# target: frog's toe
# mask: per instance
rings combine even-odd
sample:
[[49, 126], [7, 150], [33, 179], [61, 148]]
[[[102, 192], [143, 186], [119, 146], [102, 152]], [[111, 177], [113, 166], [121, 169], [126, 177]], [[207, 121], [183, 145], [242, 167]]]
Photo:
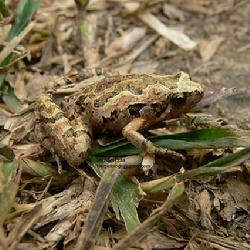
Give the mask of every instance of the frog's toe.
[[149, 170], [152, 169], [153, 169], [155, 161], [155, 155], [153, 154], [145, 153], [143, 157], [142, 164], [142, 168], [145, 174], [148, 175]]

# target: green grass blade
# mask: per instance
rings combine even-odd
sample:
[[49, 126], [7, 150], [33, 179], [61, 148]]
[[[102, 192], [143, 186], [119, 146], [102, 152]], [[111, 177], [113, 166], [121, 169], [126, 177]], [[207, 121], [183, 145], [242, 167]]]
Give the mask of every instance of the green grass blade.
[[119, 218], [119, 214], [121, 214], [125, 223], [126, 228], [129, 233], [136, 229], [140, 224], [140, 223], [136, 208], [137, 208], [139, 204], [139, 200], [141, 199], [141, 195], [138, 188], [136, 184], [132, 182], [129, 178], [123, 175], [120, 175], [117, 180], [112, 192], [111, 199], [112, 206], [115, 212], [117, 217]]
[[[218, 148], [241, 147], [246, 147], [250, 146], [250, 136], [242, 137], [234, 133], [228, 129], [220, 128], [213, 128], [209, 129], [202, 129], [194, 131], [189, 132], [170, 135], [156, 136], [147, 138], [152, 141], [155, 145], [175, 150], [195, 149], [200, 148]], [[122, 140], [118, 142], [105, 147], [99, 146], [94, 147], [91, 151], [91, 155], [96, 156], [104, 156], [106, 157], [111, 156], [115, 157], [119, 156], [123, 156], [139, 154], [141, 152], [136, 148], [132, 144], [125, 140]]]
[[199, 176], [213, 176], [223, 172], [227, 170], [232, 167], [236, 166], [244, 162], [245, 160], [250, 159], [250, 148], [247, 148], [240, 151], [221, 158], [213, 161], [196, 169], [188, 170], [183, 173], [179, 173], [152, 181], [141, 183], [141, 187], [146, 193], [150, 193], [166, 191], [170, 190], [174, 185], [178, 181], [184, 181], [192, 179]]
[[11, 210], [18, 188], [18, 182], [19, 178], [15, 178], [18, 177], [16, 173], [18, 165], [16, 160], [13, 161], [9, 162], [4, 162], [0, 163], [0, 188], [1, 186], [0, 195], [0, 224], [2, 224], [5, 219], [7, 215]]
[[21, 33], [31, 19], [32, 15], [35, 13], [39, 6], [42, 1], [43, 0], [21, 0], [18, 5], [17, 10], [17, 15], [13, 26], [7, 38], [7, 41], [9, 41], [13, 39], [13, 38]]
[[70, 175], [69, 173], [61, 174], [59, 175], [57, 170], [55, 166], [54, 166], [49, 163], [42, 162], [36, 161], [27, 158], [25, 159], [19, 159], [18, 163], [19, 163], [22, 168], [23, 172], [29, 174], [29, 175], [44, 178], [53, 177], [53, 181], [55, 181], [59, 186], [63, 185], [70, 179]]
[[6, 159], [11, 161], [14, 160], [15, 156], [13, 150], [6, 146], [1, 146], [0, 144], [0, 155], [4, 156]]
[[[21, 109], [21, 104], [19, 100], [16, 96], [13, 88], [8, 82], [4, 81], [3, 81], [2, 85], [0, 82], [0, 91], [1, 95], [0, 95], [5, 104], [13, 111], [15, 112], [19, 112]], [[1, 79], [5, 77], [4, 76], [3, 74], [0, 74], [0, 81], [1, 83]]]
[[5, 4], [3, 0], [0, 0], [0, 12], [4, 18], [5, 17], [6, 17], [10, 15], [9, 12], [8, 8]]
[[[124, 220], [126, 228], [128, 232], [132, 232], [140, 223], [137, 212], [136, 208], [138, 207], [139, 201], [141, 199], [141, 195], [138, 186], [134, 183], [126, 176], [120, 174], [118, 177], [111, 194], [111, 202], [117, 218], [120, 218], [120, 213]], [[92, 157], [89, 163], [98, 176], [102, 176], [105, 170], [105, 167], [107, 163], [105, 158]], [[114, 161], [113, 167], [115, 167], [116, 162]], [[109, 160], [109, 167], [112, 164]]]
[[[8, 36], [6, 40], [6, 42], [10, 42], [11, 40], [22, 32], [29, 22], [31, 20], [32, 16], [38, 8], [42, 0], [21, 0], [18, 5], [17, 9], [17, 13], [15, 21]], [[4, 74], [0, 74], [0, 94], [3, 101], [8, 106], [12, 109], [12, 111], [16, 112], [20, 111], [21, 107], [20, 101], [19, 101], [14, 92], [14, 90], [8, 82], [4, 81], [5, 76]], [[18, 55], [14, 53], [11, 52], [3, 61], [0, 65], [0, 69], [7, 68], [9, 67], [18, 60], [20, 59]]]
[[114, 249], [118, 250], [129, 249], [137, 242], [139, 241], [147, 235], [149, 235], [152, 230], [159, 220], [164, 216], [165, 216], [166, 212], [170, 210], [174, 204], [180, 197], [183, 194], [184, 190], [184, 183], [182, 182], [180, 183], [176, 183], [169, 193], [168, 197], [167, 198], [161, 206], [154, 210], [153, 211], [151, 215], [140, 225], [132, 232], [130, 233], [126, 236], [114, 246]]
[[234, 153], [211, 162], [203, 166], [196, 169], [190, 170], [185, 172], [181, 175], [181, 179], [190, 179], [194, 177], [199, 176], [205, 175], [206, 176], [211, 175], [213, 176], [223, 172], [232, 167], [236, 166], [240, 164], [246, 160], [250, 159], [250, 148], [245, 148], [247, 149], [242, 149], [241, 151]]

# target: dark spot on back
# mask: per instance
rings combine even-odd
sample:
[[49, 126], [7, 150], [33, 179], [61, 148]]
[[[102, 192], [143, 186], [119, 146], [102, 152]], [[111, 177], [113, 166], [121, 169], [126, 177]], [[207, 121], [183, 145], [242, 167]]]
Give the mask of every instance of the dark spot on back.
[[145, 105], [146, 107], [146, 104], [140, 103], [135, 103], [137, 104], [133, 104], [128, 106], [129, 114], [134, 116], [138, 116], [140, 115], [140, 111]]
[[115, 110], [111, 112], [111, 116], [107, 118], [107, 117], [102, 116], [102, 120], [104, 124], [105, 123], [116, 121], [115, 120], [118, 116], [118, 112], [119, 111]]
[[160, 117], [161, 115], [166, 109], [168, 105], [167, 102], [165, 103], [153, 103], [150, 105], [153, 110], [153, 111], [156, 116], [156, 117]]
[[111, 116], [117, 118], [118, 116], [118, 112], [119, 111], [115, 110], [111, 112]]
[[45, 123], [54, 123], [61, 118], [64, 117], [63, 113], [62, 112], [58, 112], [55, 116], [47, 118], [45, 117], [43, 118]]
[[81, 97], [80, 95], [76, 101], [76, 105], [77, 105], [81, 106], [82, 102], [83, 104], [85, 100], [87, 96], [88, 95], [81, 95]]

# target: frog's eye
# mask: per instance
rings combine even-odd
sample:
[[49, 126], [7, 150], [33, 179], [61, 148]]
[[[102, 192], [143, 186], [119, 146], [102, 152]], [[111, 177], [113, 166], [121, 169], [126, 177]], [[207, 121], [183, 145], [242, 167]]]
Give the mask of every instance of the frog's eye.
[[186, 102], [186, 96], [182, 93], [180, 94], [174, 95], [172, 99], [172, 104], [178, 106], [184, 105]]

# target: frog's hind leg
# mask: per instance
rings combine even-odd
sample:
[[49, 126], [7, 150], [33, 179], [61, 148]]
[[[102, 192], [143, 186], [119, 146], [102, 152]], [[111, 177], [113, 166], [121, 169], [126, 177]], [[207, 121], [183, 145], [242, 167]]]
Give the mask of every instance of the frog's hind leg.
[[[172, 158], [179, 161], [184, 161], [185, 157], [181, 154], [171, 150], [160, 147], [155, 146], [152, 142], [147, 139], [139, 132], [138, 131], [148, 126], [148, 123], [146, 119], [142, 118], [135, 118], [129, 123], [124, 127], [122, 132], [124, 137], [128, 139], [133, 145], [140, 149], [144, 152], [144, 159], [142, 165], [144, 165], [144, 162], [150, 162], [153, 164], [153, 159], [155, 155], [167, 155]], [[146, 171], [148, 168], [147, 164], [143, 166]]]
[[79, 165], [85, 161], [88, 155], [88, 150], [91, 144], [91, 138], [88, 131], [79, 115], [76, 114], [77, 118], [72, 121], [65, 116], [65, 114], [57, 104], [55, 104], [49, 95], [42, 95], [37, 99], [36, 106], [37, 122], [35, 127], [35, 131], [36, 135], [40, 140], [42, 146], [46, 147], [52, 154], [57, 155], [64, 159], [68, 162], [70, 166], [75, 167]]

